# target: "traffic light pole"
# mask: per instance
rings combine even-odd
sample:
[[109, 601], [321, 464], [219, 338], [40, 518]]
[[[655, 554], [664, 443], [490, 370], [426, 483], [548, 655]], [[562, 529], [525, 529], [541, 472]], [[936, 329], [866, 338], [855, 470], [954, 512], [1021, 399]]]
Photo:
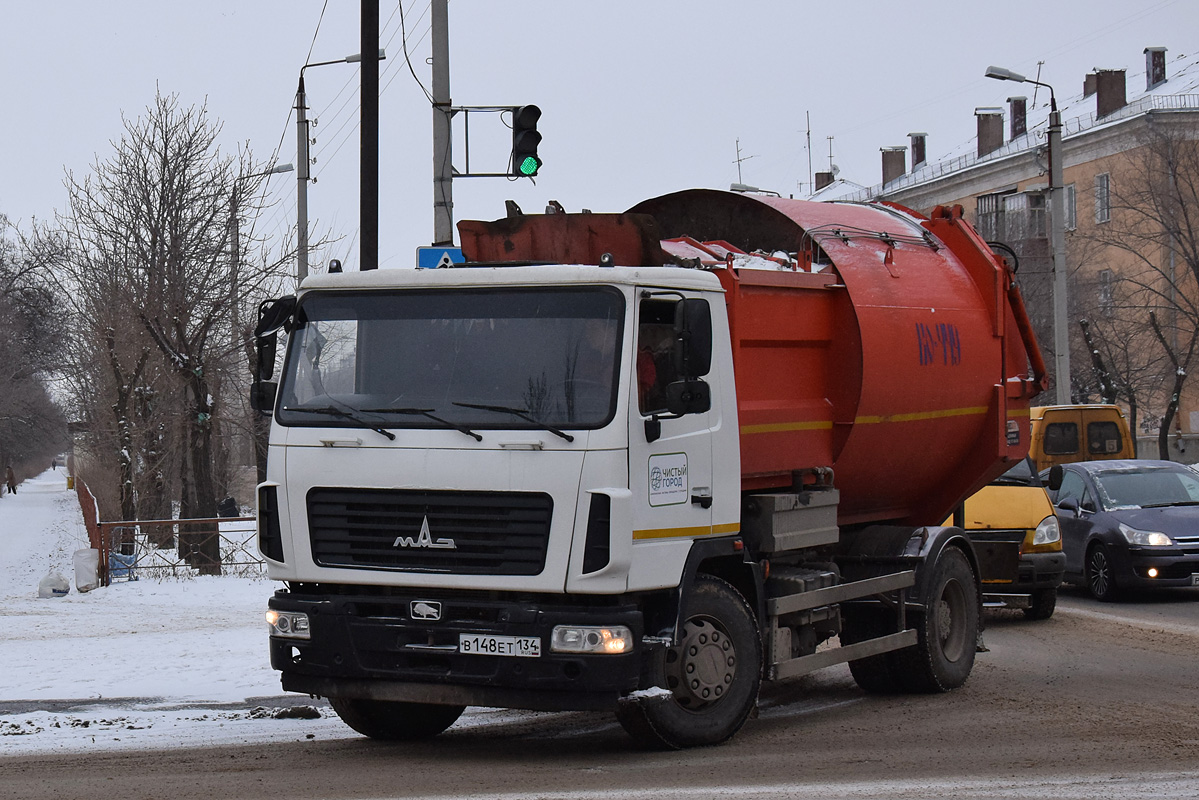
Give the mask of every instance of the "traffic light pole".
[[451, 123], [453, 112], [451, 105], [449, 71], [448, 0], [431, 0], [432, 42], [433, 153], [434, 227], [434, 245], [453, 245], [453, 219], [451, 146], [452, 142]]

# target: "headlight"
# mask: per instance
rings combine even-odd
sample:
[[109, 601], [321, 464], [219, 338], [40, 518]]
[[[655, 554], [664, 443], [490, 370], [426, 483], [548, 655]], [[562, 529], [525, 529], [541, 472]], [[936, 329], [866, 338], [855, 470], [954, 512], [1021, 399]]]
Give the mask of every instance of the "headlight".
[[633, 645], [632, 631], [625, 626], [600, 627], [596, 626], [575, 626], [559, 625], [552, 630], [551, 650], [555, 652], [576, 653], [620, 654], [631, 652]]
[[1160, 532], [1141, 531], [1120, 523], [1117, 527], [1129, 544], [1134, 545], [1160, 547], [1166, 547], [1174, 544], [1168, 535]]
[[1033, 545], [1044, 545], [1059, 541], [1060, 537], [1058, 522], [1055, 516], [1049, 516], [1042, 520], [1035, 530], [1033, 540]]
[[310, 639], [309, 619], [306, 614], [298, 612], [279, 611], [272, 609], [266, 612], [266, 619], [270, 628], [271, 635], [287, 638], [300, 639]]

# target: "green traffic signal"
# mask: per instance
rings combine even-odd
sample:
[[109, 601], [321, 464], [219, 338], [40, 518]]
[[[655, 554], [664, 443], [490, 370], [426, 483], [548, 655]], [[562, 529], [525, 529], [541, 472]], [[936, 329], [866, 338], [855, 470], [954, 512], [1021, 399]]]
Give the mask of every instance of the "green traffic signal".
[[526, 155], [517, 166], [517, 170], [521, 175], [531, 177], [536, 175], [542, 163], [540, 159], [534, 155]]
[[521, 177], [535, 177], [543, 163], [537, 153], [537, 148], [543, 137], [536, 129], [537, 124], [542, 112], [536, 105], [529, 105], [512, 109], [512, 128], [513, 142], [511, 158], [513, 176]]

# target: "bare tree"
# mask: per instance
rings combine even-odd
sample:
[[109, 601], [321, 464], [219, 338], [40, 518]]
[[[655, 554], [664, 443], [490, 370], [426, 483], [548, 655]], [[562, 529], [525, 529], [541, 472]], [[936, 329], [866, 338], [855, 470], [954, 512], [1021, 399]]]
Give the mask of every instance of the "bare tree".
[[[251, 307], [259, 293], [277, 282], [284, 259], [268, 260], [250, 225], [241, 225], [235, 253], [233, 215], [260, 211], [251, 201], [264, 171], [244, 147], [235, 155], [223, 155], [217, 143], [222, 127], [210, 120], [204, 106], [181, 108], [176, 97], [159, 95], [141, 118], [125, 121], [125, 131], [106, 160], [98, 160], [84, 179], [68, 174], [69, 210], [42, 236], [43, 250], [55, 261], [65, 284], [70, 286], [81, 319], [79, 359], [92, 359], [80, 372], [96, 374], [110, 403], [92, 416], [106, 417], [122, 480], [121, 514], [131, 517], [147, 505], [134, 499], [134, 473], [141, 470], [145, 490], [165, 490], [164, 461], [173, 458], [172, 470], [177, 476], [180, 518], [214, 517], [226, 479], [218, 473], [220, 418], [226, 409], [241, 408], [220, 393], [238, 391], [242, 342], [232, 331], [242, 305]], [[181, 535], [184, 552], [204, 572], [219, 570], [217, 542], [205, 533]], [[107, 365], [104, 375], [94, 364]]]

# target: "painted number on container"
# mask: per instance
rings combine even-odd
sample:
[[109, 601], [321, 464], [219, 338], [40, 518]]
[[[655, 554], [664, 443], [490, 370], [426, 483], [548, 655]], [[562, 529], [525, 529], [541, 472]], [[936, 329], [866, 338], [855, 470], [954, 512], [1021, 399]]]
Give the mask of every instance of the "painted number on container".
[[961, 362], [962, 357], [960, 336], [957, 326], [949, 323], [938, 323], [931, 325], [916, 323], [916, 335], [919, 354], [919, 363], [923, 366], [938, 364], [946, 366], [958, 366]]

